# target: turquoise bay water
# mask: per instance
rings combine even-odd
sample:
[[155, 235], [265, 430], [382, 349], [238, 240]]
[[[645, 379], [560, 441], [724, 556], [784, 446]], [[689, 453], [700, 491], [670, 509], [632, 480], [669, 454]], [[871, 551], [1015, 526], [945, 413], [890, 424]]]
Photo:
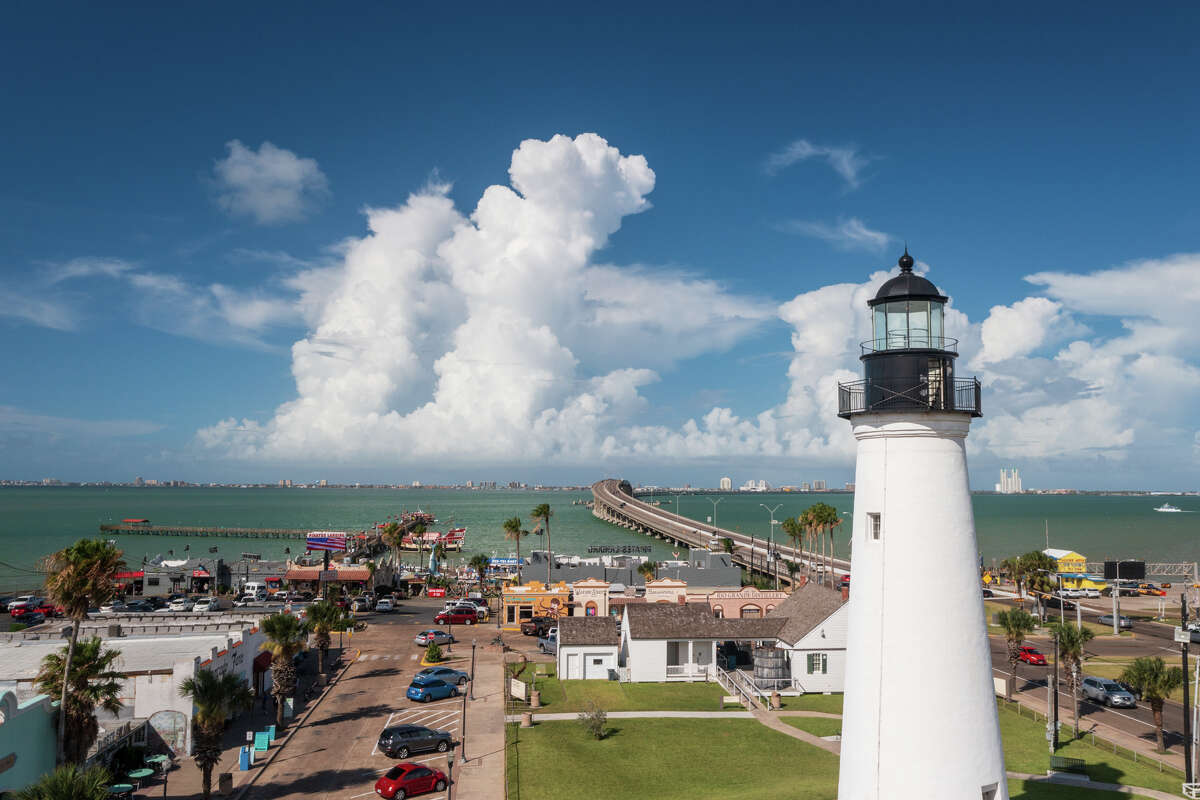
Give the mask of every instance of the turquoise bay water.
[[[463, 561], [474, 553], [509, 555], [514, 546], [502, 537], [502, 521], [517, 515], [532, 529], [528, 514], [538, 503], [547, 502], [553, 507], [552, 533], [555, 552], [585, 554], [588, 545], [650, 545], [654, 559], [671, 558], [672, 549], [665, 543], [602, 523], [572, 500], [590, 499], [590, 492], [345, 489], [252, 489], [51, 487], [0, 489], [0, 591], [36, 586], [40, 580], [27, 572], [40, 557], [85, 536], [98, 535], [100, 525], [132, 516], [170, 524], [302, 528], [317, 530], [361, 530], [402, 510], [429, 509], [439, 518], [438, 530], [464, 525], [468, 529]], [[1048, 525], [1051, 546], [1077, 550], [1092, 560], [1115, 557], [1165, 561], [1200, 561], [1200, 497], [1011, 496], [976, 495], [974, 505], [980, 551], [986, 562], [1045, 546], [1044, 526]], [[808, 505], [823, 500], [843, 512], [853, 511], [852, 494], [813, 494], [726, 494], [716, 508], [718, 525], [766, 537], [770, 526], [768, 513], [759, 505], [779, 506], [775, 520], [799, 514]], [[130, 564], [173, 550], [178, 558], [189, 543], [192, 555], [205, 555], [213, 545], [228, 562], [244, 552], [260, 553], [264, 558], [283, 558], [285, 546], [298, 553], [298, 540], [129, 536], [116, 537]], [[678, 499], [679, 513], [703, 521], [714, 513], [708, 496], [683, 496]], [[850, 522], [836, 535], [838, 555], [846, 555]], [[1164, 500], [1194, 513], [1174, 514], [1153, 512]], [[531, 536], [522, 542], [522, 552], [545, 546], [540, 537]], [[666, 510], [676, 509], [675, 495], [657, 495]]]

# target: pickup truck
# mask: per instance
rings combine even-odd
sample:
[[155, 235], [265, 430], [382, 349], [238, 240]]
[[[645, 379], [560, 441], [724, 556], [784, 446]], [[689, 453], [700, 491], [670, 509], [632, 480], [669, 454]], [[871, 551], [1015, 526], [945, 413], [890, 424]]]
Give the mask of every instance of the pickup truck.
[[556, 626], [549, 629], [545, 636], [538, 638], [538, 645], [541, 652], [545, 654], [557, 654], [558, 642], [558, 627]]
[[540, 616], [523, 621], [520, 626], [522, 634], [526, 636], [531, 636], [544, 637], [550, 629], [554, 627], [556, 623], [555, 618]]

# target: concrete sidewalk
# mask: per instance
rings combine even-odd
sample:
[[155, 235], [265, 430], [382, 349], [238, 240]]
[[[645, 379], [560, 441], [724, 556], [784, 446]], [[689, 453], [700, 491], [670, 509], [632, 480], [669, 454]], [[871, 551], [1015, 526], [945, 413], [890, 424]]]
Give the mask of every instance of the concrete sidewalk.
[[[609, 719], [666, 718], [748, 719], [753, 717], [752, 713], [747, 711], [736, 712], [732, 711], [614, 711], [606, 713]], [[578, 719], [579, 712], [541, 713], [533, 711], [533, 721], [574, 721]], [[507, 715], [505, 721], [511, 723], [520, 723], [521, 715]]]
[[465, 798], [503, 798], [505, 793], [506, 752], [505, 747], [505, 708], [503, 652], [499, 646], [476, 647], [476, 665], [473, 691], [474, 699], [467, 702], [464, 735], [453, 770], [454, 796]]

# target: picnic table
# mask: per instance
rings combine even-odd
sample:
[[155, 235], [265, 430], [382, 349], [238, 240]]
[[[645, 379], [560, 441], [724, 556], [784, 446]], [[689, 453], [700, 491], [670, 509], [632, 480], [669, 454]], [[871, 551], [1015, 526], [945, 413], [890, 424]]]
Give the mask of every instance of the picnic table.
[[127, 775], [130, 779], [134, 780], [139, 788], [143, 780], [154, 775], [154, 770], [147, 768], [139, 768], [128, 772]]
[[115, 784], [107, 787], [108, 793], [113, 796], [131, 796], [134, 790], [134, 786], [130, 784]]

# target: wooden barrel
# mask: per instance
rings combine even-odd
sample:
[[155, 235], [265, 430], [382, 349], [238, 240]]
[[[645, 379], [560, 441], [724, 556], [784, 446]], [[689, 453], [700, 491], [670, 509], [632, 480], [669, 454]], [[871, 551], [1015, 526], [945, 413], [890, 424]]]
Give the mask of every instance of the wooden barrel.
[[791, 675], [784, 650], [773, 647], [755, 647], [753, 657], [755, 682], [761, 684], [772, 684], [776, 681], [790, 681]]

